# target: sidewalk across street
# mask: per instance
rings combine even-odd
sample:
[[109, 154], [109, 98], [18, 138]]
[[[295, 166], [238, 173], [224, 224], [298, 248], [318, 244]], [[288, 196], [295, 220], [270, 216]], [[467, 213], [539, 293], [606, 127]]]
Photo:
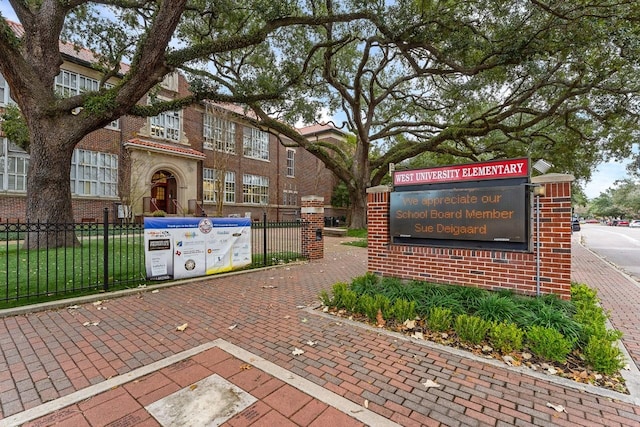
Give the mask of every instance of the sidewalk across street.
[[0, 427], [21, 425], [38, 426], [192, 426], [213, 425], [236, 426], [511, 426], [515, 425], [638, 426], [640, 422], [640, 285], [582, 246], [574, 234], [572, 279], [596, 288], [604, 308], [611, 312], [611, 325], [624, 333], [623, 344], [631, 359], [627, 382], [630, 396], [514, 367], [428, 342], [418, 342], [400, 335], [317, 312], [318, 293], [339, 281], [347, 281], [366, 272], [367, 249], [340, 244], [347, 238], [325, 237], [325, 259], [316, 261], [189, 281], [179, 285], [154, 287], [115, 298], [66, 301], [63, 305], [30, 313], [8, 312], [0, 320]]

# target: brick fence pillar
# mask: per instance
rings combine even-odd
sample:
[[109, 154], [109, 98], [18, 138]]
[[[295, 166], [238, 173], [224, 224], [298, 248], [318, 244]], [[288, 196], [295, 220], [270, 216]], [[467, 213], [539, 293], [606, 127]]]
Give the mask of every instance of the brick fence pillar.
[[319, 196], [306, 196], [301, 198], [301, 218], [303, 222], [302, 233], [302, 252], [303, 256], [310, 260], [321, 259], [324, 257], [324, 239], [323, 235], [324, 223], [324, 198]]
[[[534, 248], [539, 247], [540, 265], [540, 271], [539, 280], [544, 291], [556, 293], [565, 298], [570, 298], [571, 272], [571, 221], [572, 217], [571, 184], [575, 179], [572, 175], [562, 174], [547, 174], [531, 178], [531, 183], [539, 186], [544, 190], [542, 195], [533, 197], [539, 200], [534, 200], [533, 233]], [[536, 230], [536, 202], [539, 202], [540, 214], [540, 229], [539, 234], [541, 240], [537, 243], [538, 230]]]

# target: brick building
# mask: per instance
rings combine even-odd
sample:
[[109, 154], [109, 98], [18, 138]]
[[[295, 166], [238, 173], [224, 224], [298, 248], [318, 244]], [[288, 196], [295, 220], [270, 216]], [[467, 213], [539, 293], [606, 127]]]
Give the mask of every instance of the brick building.
[[[86, 136], [77, 146], [72, 161], [71, 183], [74, 217], [77, 222], [101, 220], [105, 206], [110, 210], [112, 220], [125, 217], [136, 218], [162, 210], [169, 215], [249, 216], [260, 220], [266, 211], [269, 220], [289, 220], [300, 218], [300, 197], [312, 195], [324, 197], [328, 217], [345, 215], [344, 209], [334, 209], [329, 204], [337, 179], [320, 161], [302, 148], [283, 144], [277, 136], [250, 125], [245, 112], [239, 106], [214, 104], [205, 102], [176, 111], [170, 111], [148, 118], [125, 116], [105, 127]], [[7, 139], [0, 130], [0, 221], [25, 221], [26, 186], [29, 154]], [[77, 51], [61, 42], [64, 61], [56, 81], [56, 89], [62, 94], [74, 95], [86, 90], [97, 89], [100, 76], [88, 66], [93, 55], [85, 50]], [[182, 75], [175, 73], [165, 77], [157, 97], [165, 101], [188, 95], [188, 84]], [[300, 129], [301, 135], [320, 140], [340, 141], [345, 135], [338, 130], [327, 126], [312, 126]], [[10, 89], [0, 74], [0, 110], [11, 104]], [[140, 103], [151, 102], [146, 96]]]

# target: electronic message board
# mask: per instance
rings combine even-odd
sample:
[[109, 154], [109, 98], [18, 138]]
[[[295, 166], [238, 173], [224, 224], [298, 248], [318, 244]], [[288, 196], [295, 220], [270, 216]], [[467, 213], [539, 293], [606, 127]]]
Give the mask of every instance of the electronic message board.
[[391, 193], [390, 230], [392, 237], [456, 240], [526, 242], [527, 238], [525, 202], [525, 185], [475, 188], [446, 189], [398, 192]]
[[395, 190], [390, 195], [390, 234], [394, 243], [456, 247], [467, 247], [521, 250], [527, 250], [530, 234], [528, 176], [528, 159], [524, 158], [439, 167], [428, 169], [398, 171], [394, 173]]

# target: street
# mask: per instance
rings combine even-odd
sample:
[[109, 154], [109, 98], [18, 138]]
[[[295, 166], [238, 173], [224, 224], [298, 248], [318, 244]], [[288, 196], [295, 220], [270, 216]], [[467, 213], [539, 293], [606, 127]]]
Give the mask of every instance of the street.
[[616, 266], [623, 271], [632, 276], [636, 281], [640, 280], [640, 228], [618, 227], [595, 224], [581, 224], [581, 231], [577, 232], [585, 246]]

